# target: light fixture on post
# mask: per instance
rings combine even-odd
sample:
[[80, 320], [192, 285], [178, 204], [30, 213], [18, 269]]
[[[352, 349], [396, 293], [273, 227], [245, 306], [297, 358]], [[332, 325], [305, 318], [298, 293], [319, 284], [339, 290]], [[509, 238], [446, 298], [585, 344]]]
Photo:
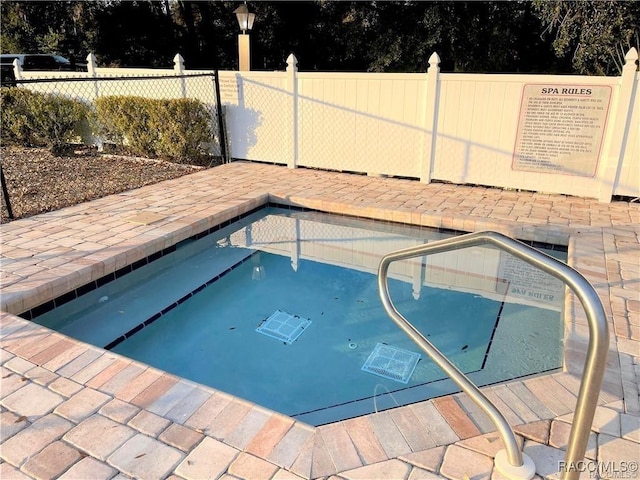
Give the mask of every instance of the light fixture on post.
[[239, 71], [250, 71], [250, 45], [248, 32], [252, 29], [255, 18], [255, 14], [249, 12], [246, 2], [244, 4], [237, 8], [234, 12], [236, 16], [241, 32], [238, 36], [239, 67]]

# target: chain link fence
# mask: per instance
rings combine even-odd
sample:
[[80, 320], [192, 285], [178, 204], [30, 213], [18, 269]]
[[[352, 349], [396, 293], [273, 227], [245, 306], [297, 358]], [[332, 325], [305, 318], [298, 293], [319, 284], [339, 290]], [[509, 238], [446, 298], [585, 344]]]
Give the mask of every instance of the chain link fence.
[[[30, 79], [18, 79], [2, 84], [8, 88], [17, 88], [81, 102], [88, 108], [89, 115], [95, 112], [95, 102], [99, 99], [109, 97], [132, 97], [161, 100], [187, 99], [200, 101], [207, 112], [211, 137], [209, 142], [204, 146], [206, 151], [211, 157], [211, 164], [228, 161], [223, 115], [220, 105], [220, 96], [218, 82], [216, 73], [197, 73], [199, 74], [91, 77], [46, 77]], [[99, 132], [91, 131], [81, 139], [83, 143], [92, 143], [101, 147], [105, 144], [115, 143], [113, 138], [101, 137]], [[186, 132], [191, 125], [183, 125]]]
[[[184, 172], [190, 171], [188, 165], [211, 166], [229, 161], [217, 72], [206, 73], [123, 76], [50, 76], [37, 78], [5, 79], [2, 84], [2, 146], [47, 146], [56, 155], [76, 155], [82, 150], [98, 150], [105, 153], [120, 153], [142, 157], [167, 159], [184, 165]], [[23, 179], [25, 165], [18, 167], [12, 164], [15, 155], [7, 153], [0, 165], [0, 178], [2, 185], [2, 218], [13, 219], [17, 208], [17, 218], [67, 205], [61, 199], [47, 205], [45, 188], [37, 186], [42, 182], [52, 189], [60, 188], [56, 178], [51, 178], [53, 167], [42, 168], [41, 174], [47, 177], [41, 179], [33, 172]], [[98, 113], [98, 105], [105, 100], [113, 113], [114, 108], [128, 111], [115, 113], [123, 127], [153, 125], [144, 132], [129, 129], [125, 135], [116, 135], [102, 124], [104, 119]], [[148, 179], [132, 175], [130, 188], [170, 177], [174, 172], [183, 171], [182, 166], [166, 167], [157, 166], [157, 172], [148, 174]], [[74, 161], [56, 162], [59, 173], [67, 178], [76, 177], [70, 169], [78, 168]], [[146, 135], [162, 147], [141, 152], [139, 138]], [[88, 167], [104, 172], [113, 161], [103, 157], [100, 167]], [[85, 191], [69, 196], [68, 204], [73, 204], [74, 198], [85, 199]], [[58, 191], [60, 197], [67, 196], [70, 192]], [[104, 194], [115, 193], [104, 187]]]

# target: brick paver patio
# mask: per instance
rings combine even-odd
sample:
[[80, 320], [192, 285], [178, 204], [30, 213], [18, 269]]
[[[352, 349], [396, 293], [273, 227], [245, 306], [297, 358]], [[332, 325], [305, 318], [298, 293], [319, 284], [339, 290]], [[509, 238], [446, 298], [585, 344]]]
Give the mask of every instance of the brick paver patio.
[[[493, 457], [502, 445], [488, 420], [462, 393], [315, 428], [242, 400], [77, 341], [15, 316], [269, 201], [331, 212], [464, 231], [495, 230], [519, 239], [568, 245], [568, 262], [591, 282], [603, 302], [611, 333], [609, 358], [586, 458], [618, 467], [640, 460], [640, 406], [638, 388], [640, 345], [640, 204], [624, 202], [601, 204], [594, 200], [524, 192], [363, 176], [252, 163], [236, 162], [174, 180], [2, 225], [2, 283], [0, 417], [1, 448], [0, 478], [156, 478], [189, 479], [209, 478], [284, 479], [330, 477], [334, 479], [464, 479], [501, 478], [493, 467]], [[509, 420], [541, 477], [556, 473], [564, 454], [584, 361], [587, 328], [584, 314], [571, 294], [565, 302], [566, 352], [564, 372], [482, 389]], [[142, 214], [157, 220], [149, 224], [130, 221]]]

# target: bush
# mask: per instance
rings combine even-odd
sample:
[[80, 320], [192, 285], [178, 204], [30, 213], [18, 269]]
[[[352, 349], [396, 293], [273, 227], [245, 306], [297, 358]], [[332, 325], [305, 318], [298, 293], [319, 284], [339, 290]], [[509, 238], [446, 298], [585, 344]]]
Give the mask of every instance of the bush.
[[50, 146], [54, 152], [63, 148], [65, 144], [69, 143], [79, 136], [86, 136], [87, 132], [89, 109], [84, 103], [58, 95], [35, 92], [21, 88], [4, 88], [0, 90], [2, 142], [12, 143], [30, 146]]
[[212, 141], [211, 115], [202, 102], [192, 99], [151, 99], [138, 97], [113, 96], [100, 98], [95, 101], [97, 117], [97, 129], [100, 135], [137, 155], [164, 158], [179, 162], [187, 158], [197, 158], [207, 153], [207, 144]]
[[14, 143], [27, 145], [31, 143], [31, 136], [33, 132], [33, 126], [31, 118], [29, 105], [32, 104], [31, 99], [33, 94], [26, 90], [11, 88], [2, 88], [0, 91], [0, 115], [1, 135], [2, 143]]
[[139, 97], [113, 96], [97, 98], [95, 102], [96, 112], [96, 122], [95, 129], [99, 135], [104, 137], [104, 140], [113, 142], [121, 147], [126, 146], [135, 154], [143, 156], [152, 154], [153, 145], [157, 143], [157, 133], [150, 129], [150, 125], [148, 112], [149, 108], [148, 104], [151, 100]]
[[159, 136], [158, 155], [175, 159], [197, 157], [207, 153], [207, 145], [213, 140], [213, 133], [211, 127], [211, 114], [201, 101], [192, 99], [159, 100], [158, 108], [153, 110], [151, 117], [153, 127], [158, 128]]

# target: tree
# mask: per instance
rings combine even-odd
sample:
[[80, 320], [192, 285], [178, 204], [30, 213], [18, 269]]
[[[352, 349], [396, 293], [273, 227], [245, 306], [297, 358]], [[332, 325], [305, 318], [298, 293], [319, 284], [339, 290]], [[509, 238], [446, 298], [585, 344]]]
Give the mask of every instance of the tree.
[[[426, 72], [430, 55], [436, 51], [442, 58], [442, 71], [469, 72], [533, 72], [614, 74], [622, 66], [622, 58], [630, 46], [637, 44], [640, 2], [547, 0], [502, 2], [498, 1], [343, 1], [318, 0], [285, 2], [251, 2], [249, 7], [256, 15], [251, 41], [252, 69], [282, 70], [289, 53], [295, 53], [301, 70], [343, 70], [385, 72]], [[7, 53], [57, 53], [81, 60], [90, 52], [95, 53], [100, 65], [170, 67], [174, 54], [181, 53], [188, 69], [208, 68], [237, 69], [237, 26], [233, 13], [240, 1], [168, 0], [73, 0], [43, 1], [1, 0], [0, 6], [2, 14], [1, 51]]]
[[437, 3], [438, 11], [433, 14], [434, 20], [440, 24], [439, 36], [435, 47], [443, 61], [442, 69], [460, 72], [550, 72], [562, 70], [560, 62], [550, 61], [550, 41], [539, 38], [540, 25], [539, 20], [533, 15], [531, 2], [447, 2]]
[[188, 68], [210, 68], [232, 69], [236, 66], [237, 59], [235, 34], [238, 28], [233, 11], [237, 6], [236, 2], [205, 1], [179, 0], [170, 3], [175, 39], [174, 49], [177, 47], [184, 58]]
[[450, 71], [534, 72], [563, 70], [562, 61], [549, 60], [552, 41], [539, 38], [541, 27], [538, 18], [532, 14], [531, 2], [423, 2], [419, 1], [387, 2], [347, 2], [317, 1], [313, 2], [272, 3], [262, 2], [254, 5], [257, 19], [252, 41], [258, 44], [257, 54], [268, 59], [269, 68], [282, 68], [283, 60], [291, 51], [295, 53], [303, 70], [347, 70], [385, 72], [426, 71], [429, 57], [435, 50], [443, 60], [442, 69]]
[[633, 45], [640, 50], [640, 2], [616, 1], [617, 0], [595, 1], [535, 0], [534, 5], [535, 11], [545, 27], [544, 34], [554, 35], [553, 47], [557, 57], [569, 57], [576, 72], [583, 74], [610, 75], [619, 75], [624, 64], [624, 55]]
[[164, 8], [165, 3], [156, 1], [123, 1], [109, 1], [96, 16], [96, 24], [97, 32], [94, 51], [100, 65], [129, 66], [170, 67], [171, 61], [177, 50], [171, 16]]
[[56, 53], [75, 59], [82, 59], [94, 49], [96, 32], [95, 23], [95, 16], [106, 4], [101, 2], [55, 1], [44, 2], [18, 1], [7, 0], [0, 3], [2, 30], [0, 34], [0, 50], [4, 53]]

